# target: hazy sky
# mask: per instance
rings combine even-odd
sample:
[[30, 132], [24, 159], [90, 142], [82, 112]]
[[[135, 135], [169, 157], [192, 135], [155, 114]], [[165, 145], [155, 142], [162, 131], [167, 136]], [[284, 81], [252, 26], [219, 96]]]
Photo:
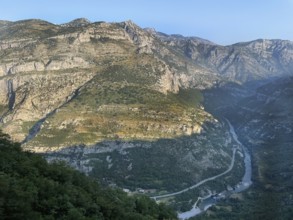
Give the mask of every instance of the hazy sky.
[[117, 22], [131, 19], [137, 24], [142, 27], [152, 27], [159, 31], [169, 34], [181, 34], [187, 36], [195, 36], [207, 39], [217, 43], [225, 45], [243, 41], [248, 41], [260, 38], [293, 40], [293, 0], [102, 0], [1, 0], [0, 13], [0, 20], [18, 20], [32, 18], [37, 18], [46, 20], [58, 24], [67, 22], [76, 18], [83, 17], [87, 18], [92, 21], [104, 21]]

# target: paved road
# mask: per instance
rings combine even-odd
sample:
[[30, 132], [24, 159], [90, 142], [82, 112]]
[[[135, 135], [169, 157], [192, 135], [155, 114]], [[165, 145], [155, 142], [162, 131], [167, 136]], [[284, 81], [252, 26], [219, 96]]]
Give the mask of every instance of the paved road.
[[[226, 119], [224, 120], [226, 120], [228, 124], [230, 129], [230, 133], [232, 137], [242, 148], [244, 154], [245, 172], [241, 182], [236, 185], [234, 190], [231, 192], [236, 193], [241, 192], [247, 189], [252, 184], [251, 177], [251, 159], [249, 153], [247, 149], [238, 139], [238, 137], [233, 127], [230, 122]], [[203, 209], [201, 209], [197, 207], [197, 203], [199, 199], [197, 201], [194, 205], [191, 210], [182, 213], [178, 213], [178, 218], [182, 220], [188, 219], [202, 213], [210, 207], [216, 203], [214, 202], [216, 201], [208, 199], [210, 198], [209, 196], [205, 198], [201, 198], [201, 202], [207, 199], [210, 201], [205, 201], [205, 205]], [[236, 151], [232, 152], [235, 153], [235, 152]]]
[[177, 194], [181, 194], [197, 187], [209, 181], [211, 181], [224, 175], [231, 171], [234, 165], [235, 159], [236, 147], [235, 149], [234, 147], [233, 152], [231, 163], [228, 169], [222, 173], [219, 174], [208, 178], [201, 181], [196, 184], [184, 189], [180, 191], [163, 195], [160, 195], [151, 197], [151, 198], [157, 200], [155, 199], [160, 199], [169, 197], [179, 195]]

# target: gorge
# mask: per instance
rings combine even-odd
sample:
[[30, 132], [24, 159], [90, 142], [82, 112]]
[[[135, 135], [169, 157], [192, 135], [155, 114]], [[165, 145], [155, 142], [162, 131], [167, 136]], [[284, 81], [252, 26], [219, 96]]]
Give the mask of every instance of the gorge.
[[[164, 34], [151, 29], [142, 29], [131, 21], [116, 23], [96, 22], [92, 23], [85, 19], [77, 19], [66, 24], [58, 25], [40, 20], [33, 19], [13, 22], [0, 21], [0, 129], [11, 136], [13, 140], [21, 143], [24, 150], [40, 154], [50, 162], [60, 160], [91, 177], [99, 179], [100, 184], [123, 189], [130, 194], [136, 193], [159, 199], [180, 213], [190, 210], [200, 197], [206, 199], [224, 192], [231, 192], [205, 213], [195, 218], [202, 219], [225, 218], [219, 214], [223, 212], [232, 219], [249, 218], [249, 213], [254, 213], [253, 204], [258, 202], [260, 211], [254, 218], [267, 214], [285, 219], [292, 214], [292, 182], [293, 165], [290, 159], [292, 155], [293, 63], [293, 42], [282, 40], [258, 40], [226, 46], [222, 46], [200, 38]], [[236, 211], [239, 204], [243, 204], [242, 213]], [[264, 199], [271, 195], [275, 196], [273, 200]], [[252, 186], [247, 191], [245, 183]]]

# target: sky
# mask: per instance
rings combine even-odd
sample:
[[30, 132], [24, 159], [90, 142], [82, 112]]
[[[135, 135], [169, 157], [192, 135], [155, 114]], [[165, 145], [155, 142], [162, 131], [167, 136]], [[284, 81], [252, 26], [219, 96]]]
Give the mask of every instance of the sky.
[[293, 0], [1, 0], [0, 13], [0, 20], [8, 20], [13, 21], [34, 18], [42, 19], [56, 24], [60, 24], [68, 22], [74, 19], [83, 17], [93, 21], [119, 22], [127, 20], [131, 20], [142, 28], [149, 27], [154, 28], [158, 31], [170, 34], [180, 34], [186, 36], [197, 36], [214, 42], [223, 45], [227, 45], [239, 42], [249, 41], [261, 38], [268, 39], [280, 39], [293, 41]]

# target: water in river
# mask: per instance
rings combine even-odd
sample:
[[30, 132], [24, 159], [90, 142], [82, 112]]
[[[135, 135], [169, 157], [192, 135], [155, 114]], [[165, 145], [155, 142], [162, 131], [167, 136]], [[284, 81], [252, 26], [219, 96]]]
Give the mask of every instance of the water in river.
[[[199, 199], [194, 205], [192, 209], [186, 212], [180, 213], [178, 214], [178, 218], [184, 220], [193, 217], [202, 213], [215, 204], [220, 200], [232, 194], [241, 192], [247, 189], [252, 184], [251, 177], [252, 172], [251, 165], [251, 158], [249, 153], [246, 147], [239, 141], [237, 136], [232, 125], [231, 125], [229, 121], [227, 121], [230, 128], [230, 132], [233, 138], [241, 147], [244, 154], [244, 156], [245, 172], [241, 182], [236, 185], [231, 191], [224, 191], [215, 195], [207, 196], [209, 197]], [[199, 205], [196, 204], [200, 201]]]

